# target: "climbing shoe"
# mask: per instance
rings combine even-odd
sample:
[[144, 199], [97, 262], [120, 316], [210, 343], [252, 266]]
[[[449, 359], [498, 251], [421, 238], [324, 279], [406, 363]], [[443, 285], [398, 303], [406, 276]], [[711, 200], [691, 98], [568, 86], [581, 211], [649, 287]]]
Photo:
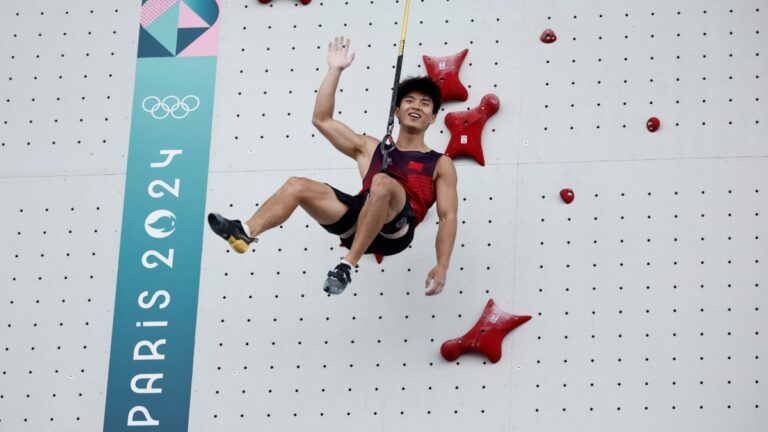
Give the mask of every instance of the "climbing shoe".
[[341, 294], [351, 281], [351, 266], [344, 262], [340, 262], [335, 268], [328, 272], [326, 280], [323, 287], [324, 291], [330, 294]]
[[216, 213], [210, 213], [208, 216], [208, 223], [212, 231], [227, 241], [235, 251], [242, 254], [248, 251], [250, 244], [258, 241], [258, 239], [247, 236], [243, 228], [241, 221], [237, 220], [229, 220]]

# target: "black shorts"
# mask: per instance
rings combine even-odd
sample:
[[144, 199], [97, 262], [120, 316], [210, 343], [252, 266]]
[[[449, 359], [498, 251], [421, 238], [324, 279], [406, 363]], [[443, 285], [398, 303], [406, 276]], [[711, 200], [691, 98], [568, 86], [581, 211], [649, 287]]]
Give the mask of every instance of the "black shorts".
[[[394, 255], [406, 249], [410, 244], [414, 236], [416, 216], [407, 194], [404, 207], [393, 220], [386, 223], [365, 252], [365, 254]], [[355, 236], [354, 232], [346, 237], [341, 236], [350, 231], [356, 226], [359, 215], [368, 196], [368, 192], [353, 196], [345, 193], [326, 183], [325, 184], [332, 188], [338, 200], [348, 206], [348, 210], [336, 223], [328, 225], [319, 224], [330, 233], [340, 236], [341, 244], [350, 250]], [[381, 234], [393, 234], [401, 230], [408, 223], [407, 232], [401, 237], [394, 239], [387, 238]]]

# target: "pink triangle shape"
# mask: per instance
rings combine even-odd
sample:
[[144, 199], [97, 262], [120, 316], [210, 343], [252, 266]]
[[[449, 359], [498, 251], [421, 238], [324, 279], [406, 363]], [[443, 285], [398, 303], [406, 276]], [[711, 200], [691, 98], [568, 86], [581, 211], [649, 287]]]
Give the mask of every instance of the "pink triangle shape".
[[180, 4], [180, 10], [178, 26], [180, 28], [206, 28], [210, 26], [182, 1]]

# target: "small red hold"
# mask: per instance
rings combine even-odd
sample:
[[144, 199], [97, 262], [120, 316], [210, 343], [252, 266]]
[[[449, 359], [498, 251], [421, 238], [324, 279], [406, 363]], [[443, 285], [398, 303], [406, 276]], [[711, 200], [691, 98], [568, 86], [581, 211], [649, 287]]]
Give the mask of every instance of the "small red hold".
[[505, 336], [517, 327], [530, 320], [532, 316], [520, 316], [508, 314], [496, 306], [493, 299], [489, 299], [478, 322], [462, 337], [445, 341], [441, 347], [441, 355], [448, 361], [453, 361], [466, 352], [475, 352], [483, 354], [493, 363], [499, 362], [502, 354], [502, 343]]
[[570, 204], [574, 199], [574, 194], [573, 190], [569, 189], [562, 189], [560, 192], [560, 196], [562, 199], [566, 204]]
[[[298, 0], [304, 5], [310, 4], [311, 0]], [[269, 3], [272, 1], [270, 0], [259, 0], [260, 3], [265, 4]]]
[[647, 128], [650, 132], [654, 132], [659, 129], [660, 125], [660, 120], [656, 117], [653, 117], [649, 118], [646, 125]]
[[451, 138], [447, 148], [444, 153], [453, 159], [459, 156], [468, 156], [472, 158], [482, 166], [486, 165], [485, 164], [482, 148], [481, 137], [484, 126], [487, 120], [497, 112], [500, 106], [499, 98], [493, 94], [487, 94], [481, 100], [480, 105], [468, 111], [461, 111], [448, 113], [445, 117], [445, 123], [451, 133]]
[[545, 30], [544, 30], [540, 37], [541, 42], [548, 44], [555, 42], [557, 38], [553, 30], [551, 29], [547, 29]]
[[469, 50], [465, 49], [460, 52], [451, 56], [435, 57], [424, 55], [422, 56], [429, 77], [437, 84], [441, 91], [441, 102], [456, 101], [466, 101], [468, 97], [468, 91], [460, 81], [458, 74], [461, 66]]

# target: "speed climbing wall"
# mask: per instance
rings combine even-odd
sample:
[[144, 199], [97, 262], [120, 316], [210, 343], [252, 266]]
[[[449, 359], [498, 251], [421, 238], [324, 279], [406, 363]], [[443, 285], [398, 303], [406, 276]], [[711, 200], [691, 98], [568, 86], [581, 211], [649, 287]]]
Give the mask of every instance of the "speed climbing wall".
[[[343, 295], [330, 297], [321, 290], [326, 272], [347, 252], [300, 208], [282, 227], [265, 233], [247, 255], [237, 255], [209, 231], [203, 231], [199, 286], [186, 287], [198, 293], [189, 415], [189, 431], [304, 430], [456, 430], [528, 431], [593, 430], [760, 431], [768, 421], [768, 270], [768, 179], [765, 8], [761, 1], [598, 2], [594, 3], [426, 1], [412, 3], [402, 76], [425, 74], [422, 56], [447, 56], [469, 49], [458, 75], [468, 90], [467, 102], [447, 102], [427, 134], [427, 145], [444, 152], [451, 137], [444, 116], [477, 106], [487, 93], [499, 97], [500, 110], [487, 121], [482, 137], [485, 167], [465, 156], [457, 159], [459, 205], [458, 231], [445, 291], [437, 297], [423, 296], [424, 280], [435, 262], [436, 212], [431, 209], [409, 249], [380, 263], [365, 256]], [[126, 180], [140, 14], [140, 2], [30, 2], [2, 3], [0, 94], [0, 253], [0, 431], [103, 430]], [[245, 219], [291, 176], [307, 177], [355, 194], [361, 183], [355, 163], [335, 150], [310, 124], [315, 92], [325, 74], [327, 41], [342, 34], [351, 38], [356, 60], [342, 75], [334, 115], [357, 131], [380, 137], [384, 132], [403, 10], [403, 1], [310, 2], [234, 0], [222, 2], [209, 169], [197, 180], [207, 182], [206, 210]], [[471, 328], [490, 297], [505, 311], [533, 317], [505, 338], [499, 363], [471, 354], [448, 363], [440, 356], [439, 345]], [[574, 190], [575, 201], [565, 205], [559, 194], [564, 187]], [[645, 129], [650, 116], [661, 120], [656, 133]], [[539, 40], [548, 28], [558, 37], [553, 44]]]

